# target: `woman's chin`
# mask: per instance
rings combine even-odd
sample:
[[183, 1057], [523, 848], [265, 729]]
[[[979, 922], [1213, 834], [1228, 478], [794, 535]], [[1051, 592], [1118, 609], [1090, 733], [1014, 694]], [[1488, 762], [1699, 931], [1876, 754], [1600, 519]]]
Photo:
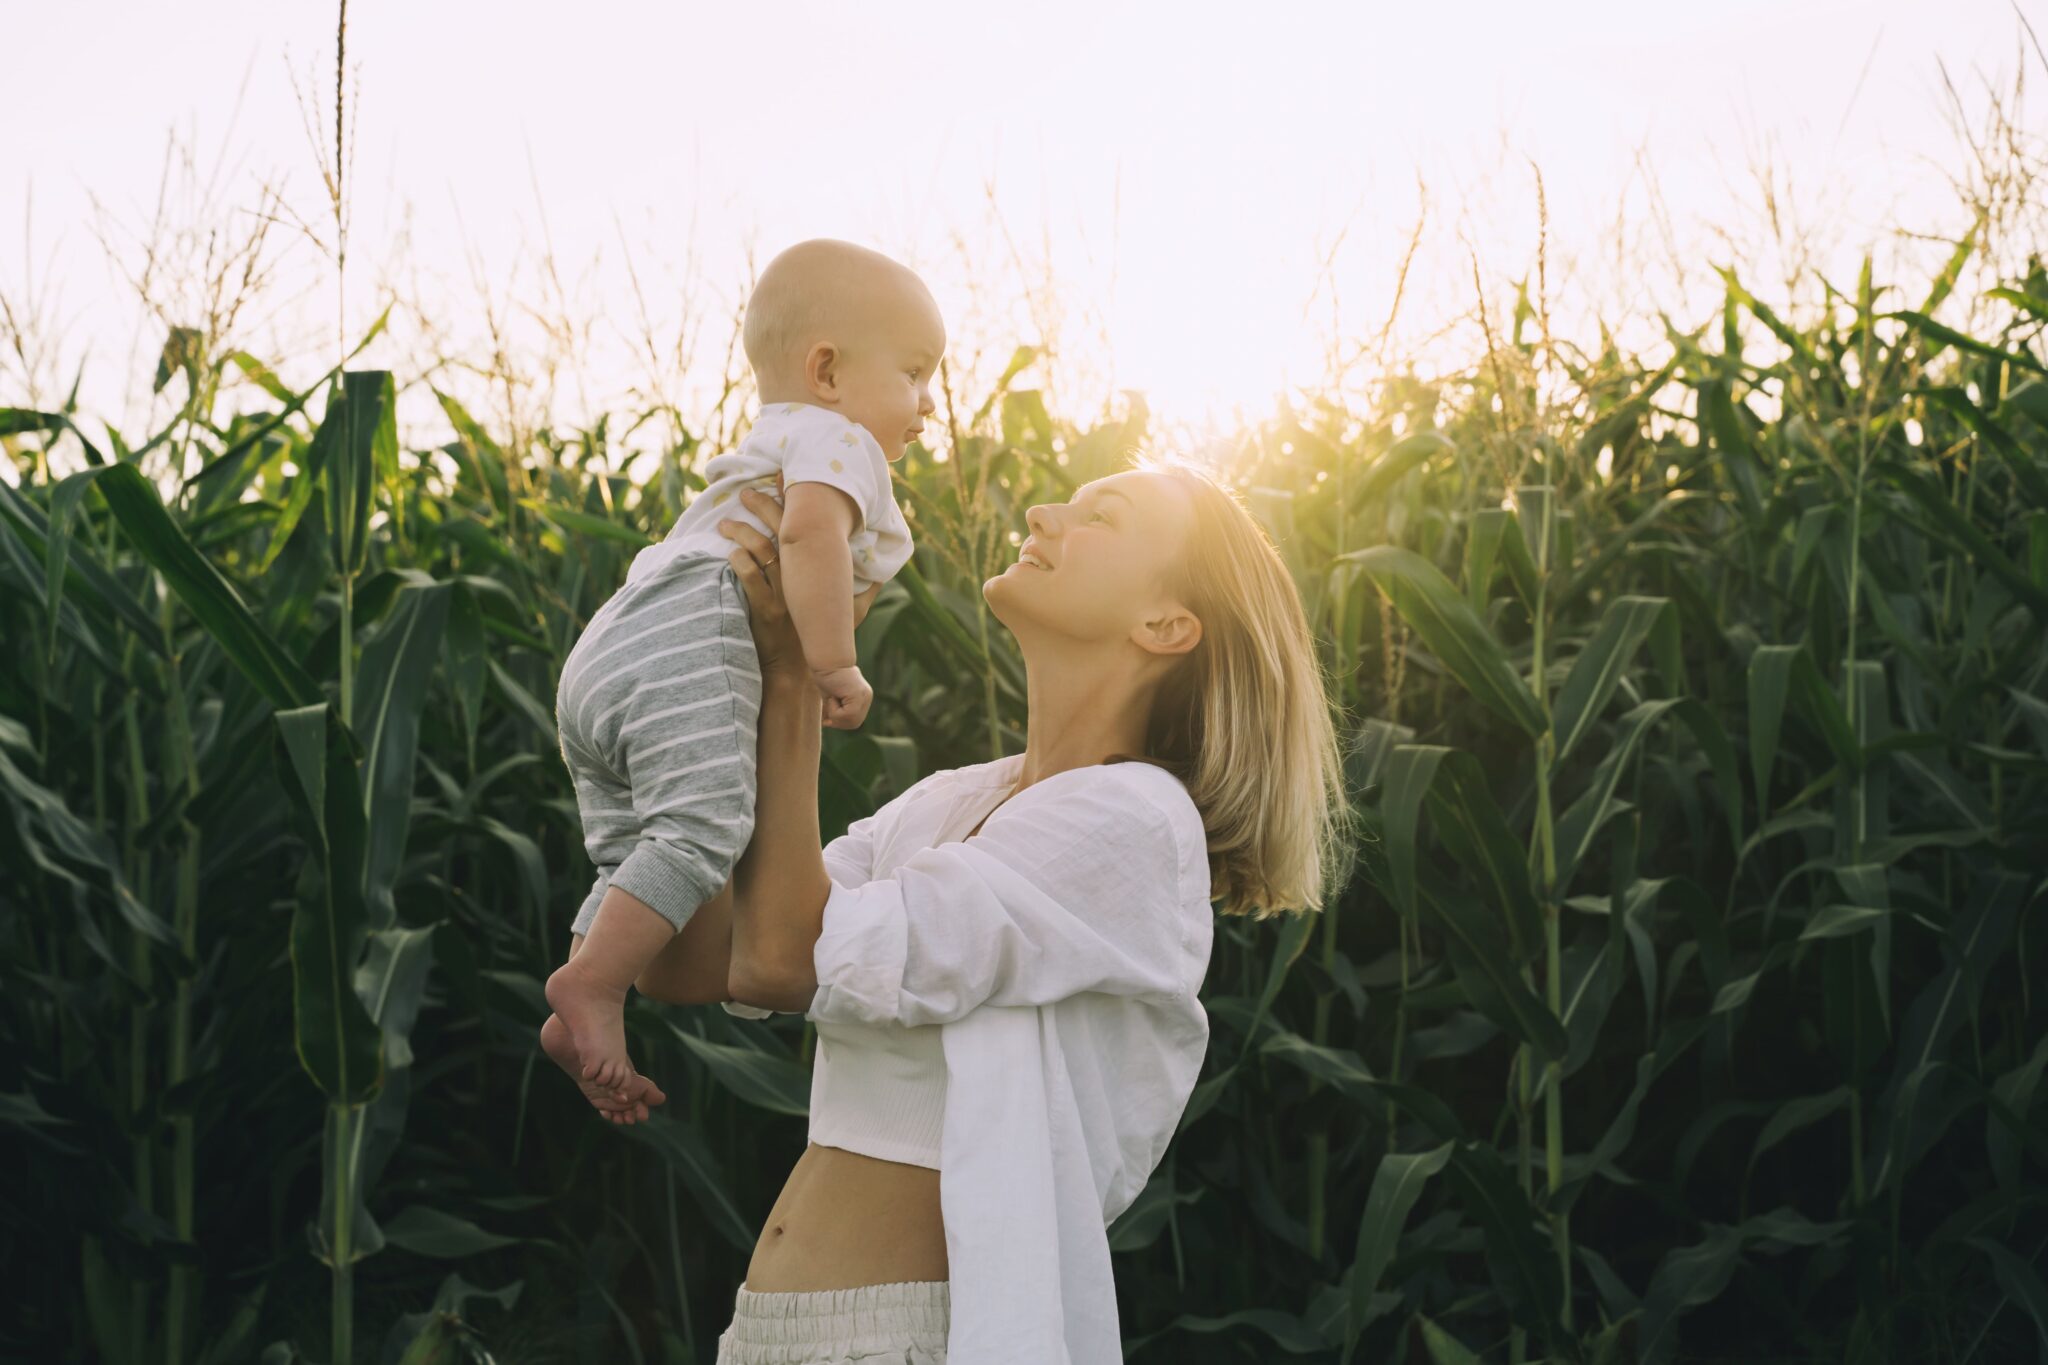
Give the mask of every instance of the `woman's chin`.
[[1018, 591], [1019, 585], [1016, 581], [1022, 573], [1030, 571], [1013, 565], [1003, 572], [986, 579], [981, 587], [984, 600], [998, 619], [1008, 624], [1005, 610], [1015, 610], [1024, 594]]

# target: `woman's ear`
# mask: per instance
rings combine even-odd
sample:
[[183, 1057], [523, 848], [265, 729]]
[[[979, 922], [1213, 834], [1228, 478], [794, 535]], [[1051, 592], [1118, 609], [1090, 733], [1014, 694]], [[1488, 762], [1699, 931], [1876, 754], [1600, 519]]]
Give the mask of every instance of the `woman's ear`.
[[804, 378], [808, 389], [816, 397], [828, 403], [837, 400], [837, 375], [840, 357], [835, 346], [827, 341], [819, 341], [812, 345], [806, 355], [804, 363]]
[[1168, 655], [1186, 654], [1202, 640], [1202, 625], [1198, 618], [1179, 603], [1169, 599], [1162, 603], [1133, 629], [1132, 637], [1139, 647], [1155, 654]]

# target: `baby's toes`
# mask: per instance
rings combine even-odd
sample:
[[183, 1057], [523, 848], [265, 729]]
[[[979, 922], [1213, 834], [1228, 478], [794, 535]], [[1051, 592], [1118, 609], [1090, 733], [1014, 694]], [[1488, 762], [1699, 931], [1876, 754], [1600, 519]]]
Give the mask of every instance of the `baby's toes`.
[[657, 1106], [666, 1102], [666, 1095], [650, 1078], [641, 1073], [632, 1072], [614, 1092], [621, 1103], [628, 1105]]

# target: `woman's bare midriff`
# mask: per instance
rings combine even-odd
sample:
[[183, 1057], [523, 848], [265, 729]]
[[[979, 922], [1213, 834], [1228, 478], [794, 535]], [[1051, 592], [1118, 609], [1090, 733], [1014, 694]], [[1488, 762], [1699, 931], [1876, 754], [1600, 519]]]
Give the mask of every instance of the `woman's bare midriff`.
[[937, 1170], [811, 1143], [799, 1159], [770, 1211], [747, 1270], [743, 1286], [753, 1292], [804, 1292], [898, 1282], [947, 1280], [949, 1276]]

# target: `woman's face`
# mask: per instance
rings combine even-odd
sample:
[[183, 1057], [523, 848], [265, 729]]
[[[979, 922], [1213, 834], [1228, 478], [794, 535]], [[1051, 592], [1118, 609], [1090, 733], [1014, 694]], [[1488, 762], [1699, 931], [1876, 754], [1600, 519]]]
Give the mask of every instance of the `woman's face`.
[[1081, 486], [1069, 502], [1032, 505], [1025, 514], [1030, 533], [1020, 546], [1018, 561], [984, 583], [984, 596], [997, 618], [1019, 635], [1025, 626], [1077, 640], [1111, 640], [1145, 635], [1165, 609], [1186, 609], [1170, 597], [1169, 574], [1193, 531], [1196, 516], [1191, 493], [1171, 474], [1150, 470], [1129, 470]]

